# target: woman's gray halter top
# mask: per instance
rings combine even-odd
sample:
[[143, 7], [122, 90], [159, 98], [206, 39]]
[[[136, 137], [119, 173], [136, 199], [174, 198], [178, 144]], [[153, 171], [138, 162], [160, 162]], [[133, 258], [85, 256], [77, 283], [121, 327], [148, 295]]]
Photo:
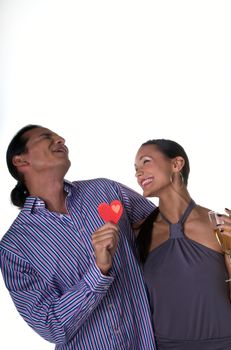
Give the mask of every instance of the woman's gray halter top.
[[158, 350], [231, 350], [231, 306], [229, 298], [229, 291], [228, 284], [224, 282], [228, 276], [225, 266], [223, 254], [215, 251], [207, 247], [188, 238], [184, 233], [184, 229], [183, 225], [195, 204], [192, 200], [177, 224], [172, 224], [161, 214], [163, 219], [169, 224], [170, 234], [169, 239], [150, 252], [144, 266], [144, 275], [149, 294], [155, 333], [157, 342]]

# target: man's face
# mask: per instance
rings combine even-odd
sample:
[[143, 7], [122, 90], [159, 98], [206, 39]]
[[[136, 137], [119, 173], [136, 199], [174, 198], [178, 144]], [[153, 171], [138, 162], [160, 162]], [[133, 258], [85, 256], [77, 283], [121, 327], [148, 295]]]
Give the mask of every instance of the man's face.
[[70, 161], [68, 155], [68, 149], [65, 145], [65, 140], [61, 137], [55, 133], [48, 129], [44, 128], [35, 128], [28, 131], [24, 135], [28, 140], [26, 146], [26, 151], [23, 156], [31, 170], [36, 173], [53, 169], [59, 169], [66, 173], [70, 166]]

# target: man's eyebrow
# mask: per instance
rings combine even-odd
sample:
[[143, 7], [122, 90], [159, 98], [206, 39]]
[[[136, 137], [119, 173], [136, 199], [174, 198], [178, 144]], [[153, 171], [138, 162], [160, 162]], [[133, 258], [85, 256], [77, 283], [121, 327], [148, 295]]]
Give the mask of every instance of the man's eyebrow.
[[52, 134], [51, 132], [42, 132], [42, 133], [38, 135], [38, 137], [49, 136], [53, 135]]

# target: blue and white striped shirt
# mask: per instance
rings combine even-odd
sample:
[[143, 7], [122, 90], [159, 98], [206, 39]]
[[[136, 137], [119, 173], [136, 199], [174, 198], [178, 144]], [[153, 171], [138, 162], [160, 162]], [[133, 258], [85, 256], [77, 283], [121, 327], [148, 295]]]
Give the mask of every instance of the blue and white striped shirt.
[[[62, 350], [67, 349], [103, 349], [144, 350], [155, 349], [153, 333], [148, 302], [141, 272], [134, 251], [134, 234], [131, 229], [131, 225], [143, 219], [153, 210], [154, 205], [132, 190], [116, 182], [105, 179], [96, 179], [69, 183], [65, 180], [65, 189], [68, 193], [66, 202], [68, 215], [51, 212], [46, 209], [44, 201], [35, 197], [28, 197], [22, 210], [0, 243], [1, 267], [4, 281], [19, 312], [26, 322], [45, 339], [56, 344], [56, 349]], [[102, 202], [109, 203], [117, 198], [123, 203], [124, 211], [119, 223], [119, 244], [113, 260], [113, 266], [108, 276], [102, 275], [95, 263], [91, 238], [93, 232], [105, 223], [98, 215], [97, 207]]]

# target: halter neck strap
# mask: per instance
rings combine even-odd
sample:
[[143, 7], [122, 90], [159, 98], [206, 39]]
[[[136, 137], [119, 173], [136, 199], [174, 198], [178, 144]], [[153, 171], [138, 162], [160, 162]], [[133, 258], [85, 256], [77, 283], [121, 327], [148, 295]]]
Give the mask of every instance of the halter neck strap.
[[[177, 223], [178, 224], [183, 224], [196, 204], [195, 204], [194, 200], [191, 200], [189, 203], [188, 207], [187, 207]], [[173, 225], [172, 224], [160, 211], [160, 214], [164, 221], [166, 221], [169, 225]]]

